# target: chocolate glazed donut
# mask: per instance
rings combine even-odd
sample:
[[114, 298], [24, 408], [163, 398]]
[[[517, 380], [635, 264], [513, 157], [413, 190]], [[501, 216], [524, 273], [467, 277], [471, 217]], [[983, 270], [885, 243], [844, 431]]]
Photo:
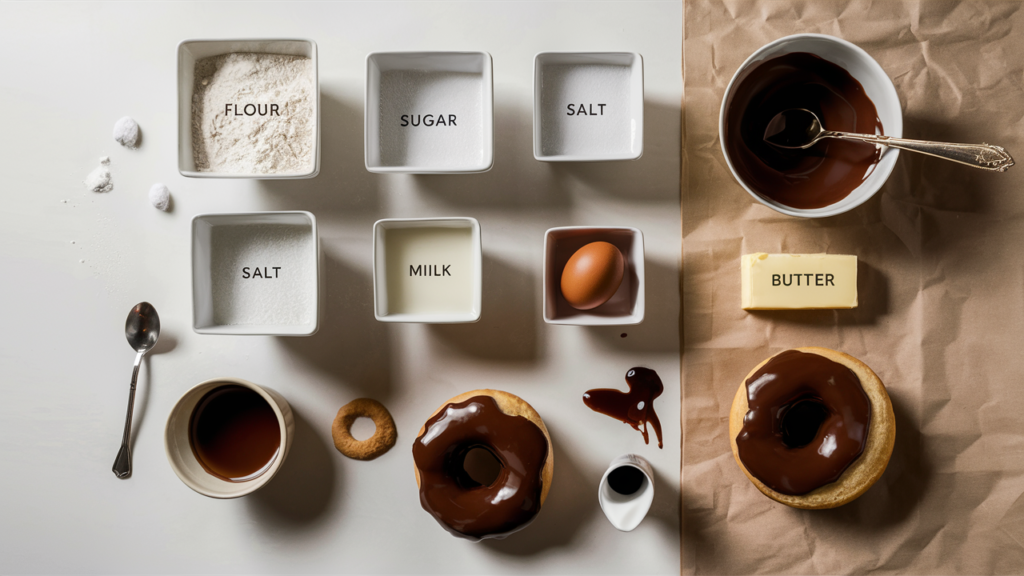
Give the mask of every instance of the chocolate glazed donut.
[[857, 498], [880, 478], [886, 467], [894, 445], [895, 423], [890, 399], [880, 379], [865, 364], [847, 354], [823, 348], [801, 348], [782, 352], [761, 363], [751, 371], [737, 390], [730, 415], [730, 431], [733, 453], [742, 470], [761, 492], [775, 500], [793, 507], [813, 509], [836, 507]]
[[[548, 433], [536, 410], [515, 395], [493, 390], [477, 390], [452, 398], [434, 413], [421, 430], [412, 448], [421, 504], [443, 527], [454, 535], [475, 541], [488, 538], [503, 538], [527, 526], [537, 515], [547, 495], [553, 473], [553, 454]], [[501, 466], [497, 478], [489, 485], [480, 485], [463, 468], [467, 454], [475, 448], [483, 448], [492, 454]]]

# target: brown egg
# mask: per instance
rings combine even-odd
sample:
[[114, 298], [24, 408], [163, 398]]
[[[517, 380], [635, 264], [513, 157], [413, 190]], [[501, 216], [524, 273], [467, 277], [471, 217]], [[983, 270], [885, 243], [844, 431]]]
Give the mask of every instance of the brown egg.
[[615, 246], [607, 242], [597, 241], [586, 245], [576, 251], [566, 264], [563, 270], [560, 283], [561, 291], [567, 302], [573, 307], [580, 310], [589, 310], [597, 307], [608, 301], [618, 289], [624, 276], [625, 262], [622, 254]]

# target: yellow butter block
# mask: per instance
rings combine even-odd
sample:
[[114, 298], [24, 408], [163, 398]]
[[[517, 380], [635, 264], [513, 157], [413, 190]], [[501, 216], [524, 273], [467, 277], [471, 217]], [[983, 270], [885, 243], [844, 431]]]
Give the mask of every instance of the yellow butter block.
[[857, 257], [849, 255], [813, 254], [778, 254], [754, 253], [741, 256], [742, 308], [748, 310], [811, 309], [850, 309], [858, 306], [857, 278]]

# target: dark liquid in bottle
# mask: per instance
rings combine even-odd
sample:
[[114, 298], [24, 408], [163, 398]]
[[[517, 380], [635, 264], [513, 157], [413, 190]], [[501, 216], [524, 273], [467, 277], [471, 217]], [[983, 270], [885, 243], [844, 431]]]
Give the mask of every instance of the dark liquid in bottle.
[[211, 390], [202, 398], [193, 411], [190, 422], [189, 439], [193, 454], [207, 472], [224, 480], [235, 482], [243, 482], [257, 477], [266, 471], [275, 460], [280, 447], [281, 435], [280, 427], [276, 414], [268, 402], [259, 394], [249, 388], [237, 385], [225, 385]]
[[631, 495], [637, 492], [641, 487], [645, 479], [644, 474], [636, 468], [631, 466], [621, 466], [610, 473], [607, 480], [611, 488], [616, 492], [623, 495]]

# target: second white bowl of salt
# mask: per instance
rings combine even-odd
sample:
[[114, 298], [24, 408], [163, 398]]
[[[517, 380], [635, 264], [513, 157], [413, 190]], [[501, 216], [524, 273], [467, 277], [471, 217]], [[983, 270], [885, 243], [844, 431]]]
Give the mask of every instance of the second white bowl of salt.
[[368, 171], [379, 173], [447, 174], [485, 172], [493, 166], [493, 80], [491, 56], [485, 52], [380, 52], [369, 54], [366, 59], [365, 132], [365, 165]]
[[537, 160], [551, 162], [581, 162], [631, 160], [639, 159], [643, 152], [643, 125], [644, 103], [643, 62], [640, 54], [629, 52], [547, 52], [536, 54], [534, 62], [534, 155]]
[[196, 333], [211, 334], [307, 336], [317, 332], [319, 316], [319, 245], [315, 215], [305, 211], [274, 212], [198, 214], [192, 219], [192, 260], [193, 328]]

